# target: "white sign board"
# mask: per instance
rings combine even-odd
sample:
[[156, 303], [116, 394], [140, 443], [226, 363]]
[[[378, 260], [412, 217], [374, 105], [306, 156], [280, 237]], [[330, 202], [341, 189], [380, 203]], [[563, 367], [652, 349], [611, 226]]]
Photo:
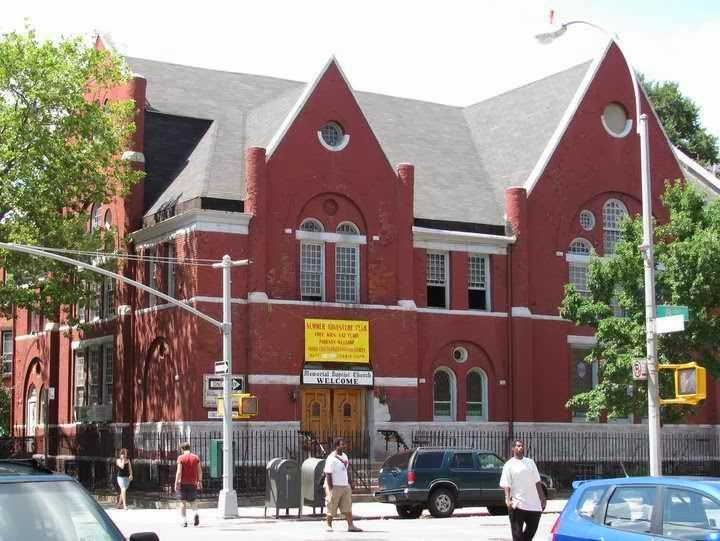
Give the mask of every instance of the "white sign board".
[[227, 362], [223, 360], [224, 361], [216, 361], [214, 367], [214, 373], [217, 374], [224, 374], [228, 372], [229, 367]]
[[647, 361], [644, 359], [634, 359], [632, 367], [632, 374], [634, 380], [647, 380]]
[[328, 385], [351, 386], [373, 386], [373, 372], [368, 370], [342, 370], [326, 369], [304, 368], [302, 378], [303, 384]]
[[[203, 397], [203, 403], [206, 408], [217, 408], [217, 399], [223, 395], [223, 384], [224, 376], [218, 375], [204, 374]], [[237, 393], [244, 392], [245, 388], [244, 380], [244, 376], [238, 375], [232, 375], [232, 383], [231, 392]]]
[[657, 317], [655, 320], [655, 330], [656, 334], [663, 334], [675, 332], [684, 331], [685, 327], [685, 322], [684, 317], [681, 313], [680, 315], [676, 315], [661, 317]]

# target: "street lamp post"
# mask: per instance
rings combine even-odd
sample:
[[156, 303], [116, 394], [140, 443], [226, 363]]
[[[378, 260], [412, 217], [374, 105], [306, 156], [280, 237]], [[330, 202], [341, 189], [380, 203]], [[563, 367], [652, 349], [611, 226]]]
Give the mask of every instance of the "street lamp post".
[[218, 512], [222, 518], [233, 518], [238, 516], [237, 495], [233, 488], [232, 425], [232, 402], [231, 397], [232, 375], [232, 352], [231, 345], [232, 335], [231, 312], [231, 267], [249, 265], [249, 260], [232, 261], [226, 254], [220, 263], [214, 263], [213, 268], [223, 268], [223, 321], [219, 322], [210, 316], [162, 292], [119, 274], [87, 263], [56, 254], [41, 248], [16, 244], [0, 242], [0, 248], [55, 260], [91, 271], [122, 282], [154, 295], [179, 308], [189, 312], [218, 328], [223, 336], [223, 359], [227, 368], [223, 381], [224, 414], [223, 419], [223, 488], [218, 499]]
[[566, 33], [568, 26], [579, 24], [590, 26], [606, 34], [618, 48], [625, 61], [631, 76], [635, 100], [637, 131], [640, 142], [640, 150], [642, 202], [643, 243], [640, 247], [642, 253], [644, 265], [645, 315], [647, 367], [648, 379], [648, 407], [650, 476], [662, 476], [662, 450], [660, 436], [659, 390], [655, 325], [656, 311], [655, 284], [655, 273], [653, 241], [652, 204], [649, 166], [650, 162], [648, 136], [647, 115], [641, 112], [641, 93], [635, 72], [616, 37], [602, 27], [586, 21], [576, 20], [564, 24], [556, 31], [537, 35], [536, 38], [540, 43], [547, 44]]

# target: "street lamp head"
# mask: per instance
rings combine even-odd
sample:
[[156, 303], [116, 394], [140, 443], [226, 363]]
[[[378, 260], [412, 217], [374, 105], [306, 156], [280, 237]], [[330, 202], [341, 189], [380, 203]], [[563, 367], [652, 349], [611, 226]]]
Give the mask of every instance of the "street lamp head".
[[567, 30], [567, 25], [562, 25], [560, 28], [552, 32], [544, 33], [536, 35], [535, 37], [540, 44], [550, 44], [556, 39], [562, 36]]

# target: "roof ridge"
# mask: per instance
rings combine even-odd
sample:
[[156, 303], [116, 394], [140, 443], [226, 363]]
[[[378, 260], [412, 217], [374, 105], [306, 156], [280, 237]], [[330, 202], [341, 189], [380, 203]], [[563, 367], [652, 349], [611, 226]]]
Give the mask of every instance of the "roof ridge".
[[552, 73], [538, 79], [533, 80], [524, 84], [509, 89], [469, 105], [463, 108], [468, 109], [505, 95], [509, 94], [555, 77], [559, 75], [588, 64], [592, 63], [594, 59], [589, 59], [587, 60], [565, 69]]

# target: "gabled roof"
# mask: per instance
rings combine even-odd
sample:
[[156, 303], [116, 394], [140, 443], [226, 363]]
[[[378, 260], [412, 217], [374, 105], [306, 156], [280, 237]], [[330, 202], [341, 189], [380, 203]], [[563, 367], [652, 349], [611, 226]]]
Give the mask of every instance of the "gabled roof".
[[[504, 224], [504, 191], [507, 187], [524, 184], [564, 114], [588, 69], [588, 62], [466, 108], [445, 105], [378, 94], [352, 91], [391, 164], [409, 162], [415, 165], [415, 216], [422, 219], [459, 221], [483, 224]], [[153, 163], [146, 144], [146, 163], [155, 187], [164, 186], [164, 192], [146, 200], [147, 215], [153, 214], [166, 205], [207, 197], [240, 201], [245, 198], [243, 152], [247, 146], [268, 147], [282, 137], [283, 127], [312, 85], [268, 77], [216, 71], [128, 57], [130, 68], [147, 79], [149, 117], [156, 113], [211, 121], [209, 129], [190, 151], [184, 169], [174, 177], [159, 181]]]

